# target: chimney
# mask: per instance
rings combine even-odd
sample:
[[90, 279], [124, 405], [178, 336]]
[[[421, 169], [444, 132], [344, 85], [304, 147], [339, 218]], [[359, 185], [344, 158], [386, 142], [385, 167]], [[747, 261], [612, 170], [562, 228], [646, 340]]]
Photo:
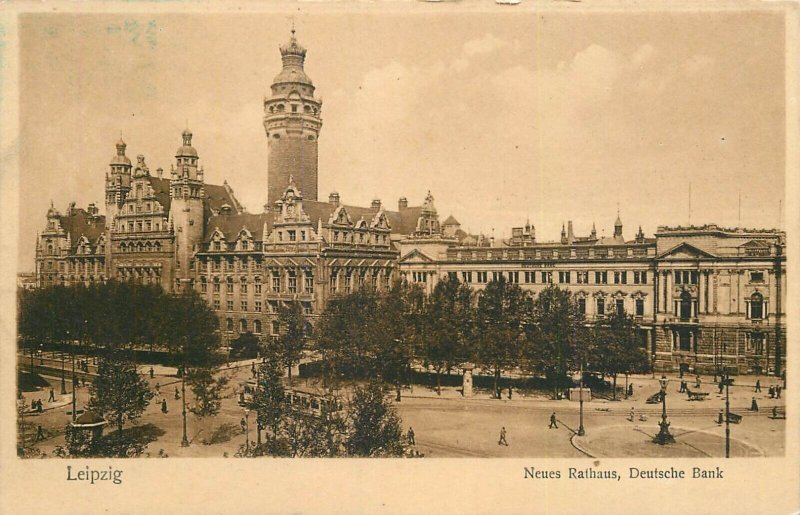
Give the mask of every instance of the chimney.
[[371, 208], [374, 209], [379, 210], [381, 207], [381, 203], [380, 199], [373, 199], [371, 204]]
[[337, 192], [333, 192], [329, 194], [329, 203], [336, 207], [338, 207], [340, 202], [340, 198], [338, 193]]
[[567, 241], [570, 245], [571, 244], [573, 243], [575, 238], [574, 239], [573, 224], [571, 220], [569, 222], [568, 220], [567, 237]]
[[398, 208], [400, 209], [404, 209], [408, 208], [408, 202], [406, 197], [401, 197], [398, 202]]
[[160, 167], [156, 169], [157, 174], [157, 178], [161, 179], [163, 175], [163, 168]]

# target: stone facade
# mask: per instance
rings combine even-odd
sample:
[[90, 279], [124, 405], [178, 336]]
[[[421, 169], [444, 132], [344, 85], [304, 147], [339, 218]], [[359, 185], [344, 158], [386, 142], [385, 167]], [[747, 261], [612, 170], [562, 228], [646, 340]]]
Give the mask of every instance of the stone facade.
[[575, 237], [571, 221], [558, 242], [536, 242], [535, 227], [513, 228], [511, 239], [487, 246], [466, 245], [450, 239], [444, 231], [437, 237], [431, 235], [428, 240], [404, 240], [399, 265], [401, 275], [431, 292], [437, 281], [449, 276], [468, 283], [479, 291], [490, 281], [502, 277], [535, 294], [551, 284], [571, 290], [589, 322], [601, 318], [615, 310], [633, 315], [638, 326], [642, 346], [647, 349], [657, 370], [712, 372], [728, 366], [738, 373], [778, 372], [785, 367], [786, 346], [785, 323], [786, 280], [785, 233], [775, 230], [724, 229], [713, 225], [682, 228], [660, 227], [654, 238], [645, 238], [640, 228], [634, 240], [625, 240], [622, 235], [622, 224], [618, 216], [612, 238], [597, 238], [594, 226], [588, 237]]

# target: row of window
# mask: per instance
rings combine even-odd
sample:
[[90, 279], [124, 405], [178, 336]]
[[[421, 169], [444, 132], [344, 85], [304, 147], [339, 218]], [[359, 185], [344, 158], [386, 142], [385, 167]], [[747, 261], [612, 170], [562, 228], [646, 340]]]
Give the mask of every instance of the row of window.
[[120, 232], [124, 233], [126, 232], [130, 233], [137, 232], [149, 232], [153, 231], [158, 232], [161, 230], [161, 224], [159, 221], [146, 220], [142, 221], [128, 221], [127, 224], [121, 223], [117, 226]]
[[[553, 271], [544, 270], [542, 271], [506, 271], [492, 271], [491, 279], [496, 281], [505, 278], [509, 283], [519, 284], [522, 277], [525, 284], [554, 284], [554, 277], [558, 278], [558, 284], [571, 284], [574, 280], [576, 284], [609, 284], [609, 271], [594, 271], [592, 276], [592, 272], [586, 271], [558, 271], [555, 277]], [[489, 272], [483, 271], [462, 271], [460, 278], [462, 282], [469, 283], [475, 282], [479, 284], [487, 283], [489, 278]], [[629, 273], [625, 271], [614, 271], [611, 276], [614, 284], [629, 284]], [[647, 284], [649, 274], [645, 271], [634, 271], [631, 276], [633, 284]], [[425, 272], [412, 272], [412, 279], [416, 282], [426, 282]], [[458, 279], [457, 272], [448, 272], [450, 279]], [[593, 277], [594, 281], [590, 282], [589, 277]]]
[[[607, 305], [606, 299], [602, 297], [595, 298], [595, 314], [598, 316], [605, 316], [607, 313], [607, 308], [611, 307], [618, 315], [622, 316], [626, 315], [625, 302], [623, 298], [614, 299], [614, 303], [610, 306]], [[645, 306], [644, 299], [639, 298], [634, 300], [634, 316], [639, 317], [643, 317], [645, 313]], [[577, 299], [578, 311], [585, 316], [586, 313], [586, 298], [581, 297]]]
[[[251, 327], [254, 334], [262, 334], [263, 330], [263, 325], [261, 320], [257, 319], [253, 320], [252, 327], [246, 319], [240, 319], [238, 323], [238, 333], [245, 333], [251, 330]], [[270, 334], [277, 337], [280, 333], [280, 322], [274, 319], [270, 324]], [[225, 318], [225, 330], [233, 333], [235, 325], [233, 318]], [[306, 323], [304, 330], [304, 336], [311, 336], [313, 329], [312, 325], [310, 323]]]
[[[298, 272], [289, 269], [286, 273], [285, 291], [289, 293], [299, 293], [298, 286]], [[284, 291], [284, 282], [279, 271], [273, 271], [271, 277], [271, 292], [276, 293], [280, 293]], [[314, 293], [314, 277], [311, 272], [307, 272], [302, 275], [303, 283], [303, 293]], [[226, 294], [233, 294], [235, 281], [233, 277], [228, 276], [225, 281], [225, 290]], [[239, 292], [243, 294], [247, 294], [249, 289], [248, 277], [241, 277], [239, 284]], [[256, 276], [253, 281], [253, 289], [256, 294], [261, 294], [263, 285], [260, 277]], [[211, 280], [213, 293], [220, 293], [221, 289], [221, 282], [219, 277], [215, 277]], [[208, 278], [201, 275], [200, 282], [201, 293], [206, 293], [208, 290]]]
[[119, 251], [123, 253], [146, 252], [161, 252], [162, 246], [159, 241], [153, 242], [148, 241], [144, 242], [121, 242], [119, 245]]
[[[271, 300], [264, 303], [260, 300], [256, 300], [253, 304], [253, 311], [258, 313], [265, 312], [275, 314], [279, 312], [280, 305], [279, 301]], [[309, 315], [313, 314], [313, 307], [311, 302], [302, 302], [301, 305], [304, 315]], [[249, 302], [246, 300], [242, 300], [239, 305], [240, 311], [247, 312], [251, 311]], [[235, 305], [233, 300], [226, 300], [225, 311], [235, 311]], [[212, 306], [215, 311], [221, 311], [221, 304], [219, 299], [213, 299]]]

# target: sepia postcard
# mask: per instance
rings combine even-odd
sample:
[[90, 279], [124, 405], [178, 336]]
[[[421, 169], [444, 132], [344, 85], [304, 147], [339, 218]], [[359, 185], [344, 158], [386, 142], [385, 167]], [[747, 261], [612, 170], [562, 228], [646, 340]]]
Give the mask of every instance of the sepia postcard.
[[0, 17], [2, 316], [0, 513], [596, 513], [800, 513], [797, 322], [798, 205], [797, 4], [774, 2], [599, 3], [574, 1], [430, 1], [411, 2], [24, 2], [4, 6]]

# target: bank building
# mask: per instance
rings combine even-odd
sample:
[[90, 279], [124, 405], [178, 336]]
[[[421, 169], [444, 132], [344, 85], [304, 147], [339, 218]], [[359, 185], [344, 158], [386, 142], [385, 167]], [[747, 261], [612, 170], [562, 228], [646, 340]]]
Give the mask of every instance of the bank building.
[[560, 241], [538, 241], [533, 224], [513, 229], [510, 239], [500, 241], [464, 232], [454, 215], [441, 222], [431, 194], [414, 207], [403, 197], [390, 206], [376, 199], [368, 206], [349, 206], [336, 191], [320, 200], [318, 188], [318, 141], [322, 127], [322, 102], [315, 95], [315, 87], [304, 68], [306, 52], [293, 33], [288, 43], [280, 47], [282, 66], [263, 102], [263, 122], [268, 150], [265, 205], [262, 212], [250, 213], [239, 203], [230, 184], [207, 184], [192, 131], [186, 129], [176, 139], [177, 149], [168, 171], [158, 167], [152, 173], [144, 155], [129, 159], [126, 141], [118, 140], [105, 177], [105, 215], [94, 203], [83, 209], [72, 204], [62, 213], [51, 205], [36, 244], [35, 286], [85, 284], [113, 279], [160, 285], [169, 292], [196, 290], [216, 312], [225, 342], [249, 331], [263, 339], [277, 334], [277, 313], [284, 302], [299, 301], [308, 320], [309, 332], [328, 299], [368, 285], [382, 291], [395, 277], [419, 283], [429, 292], [442, 278], [454, 277], [479, 290], [499, 276], [535, 293], [551, 283], [571, 290], [590, 322], [616, 310], [634, 315], [643, 347], [647, 349], [657, 370], [711, 371], [725, 363], [741, 373], [779, 372], [785, 360], [785, 233], [777, 230], [726, 229], [712, 224], [696, 227], [660, 227], [651, 239], [639, 230], [632, 239], [626, 239], [618, 216], [611, 237], [598, 237], [594, 224], [587, 236], [575, 236], [572, 221], [562, 229]]

